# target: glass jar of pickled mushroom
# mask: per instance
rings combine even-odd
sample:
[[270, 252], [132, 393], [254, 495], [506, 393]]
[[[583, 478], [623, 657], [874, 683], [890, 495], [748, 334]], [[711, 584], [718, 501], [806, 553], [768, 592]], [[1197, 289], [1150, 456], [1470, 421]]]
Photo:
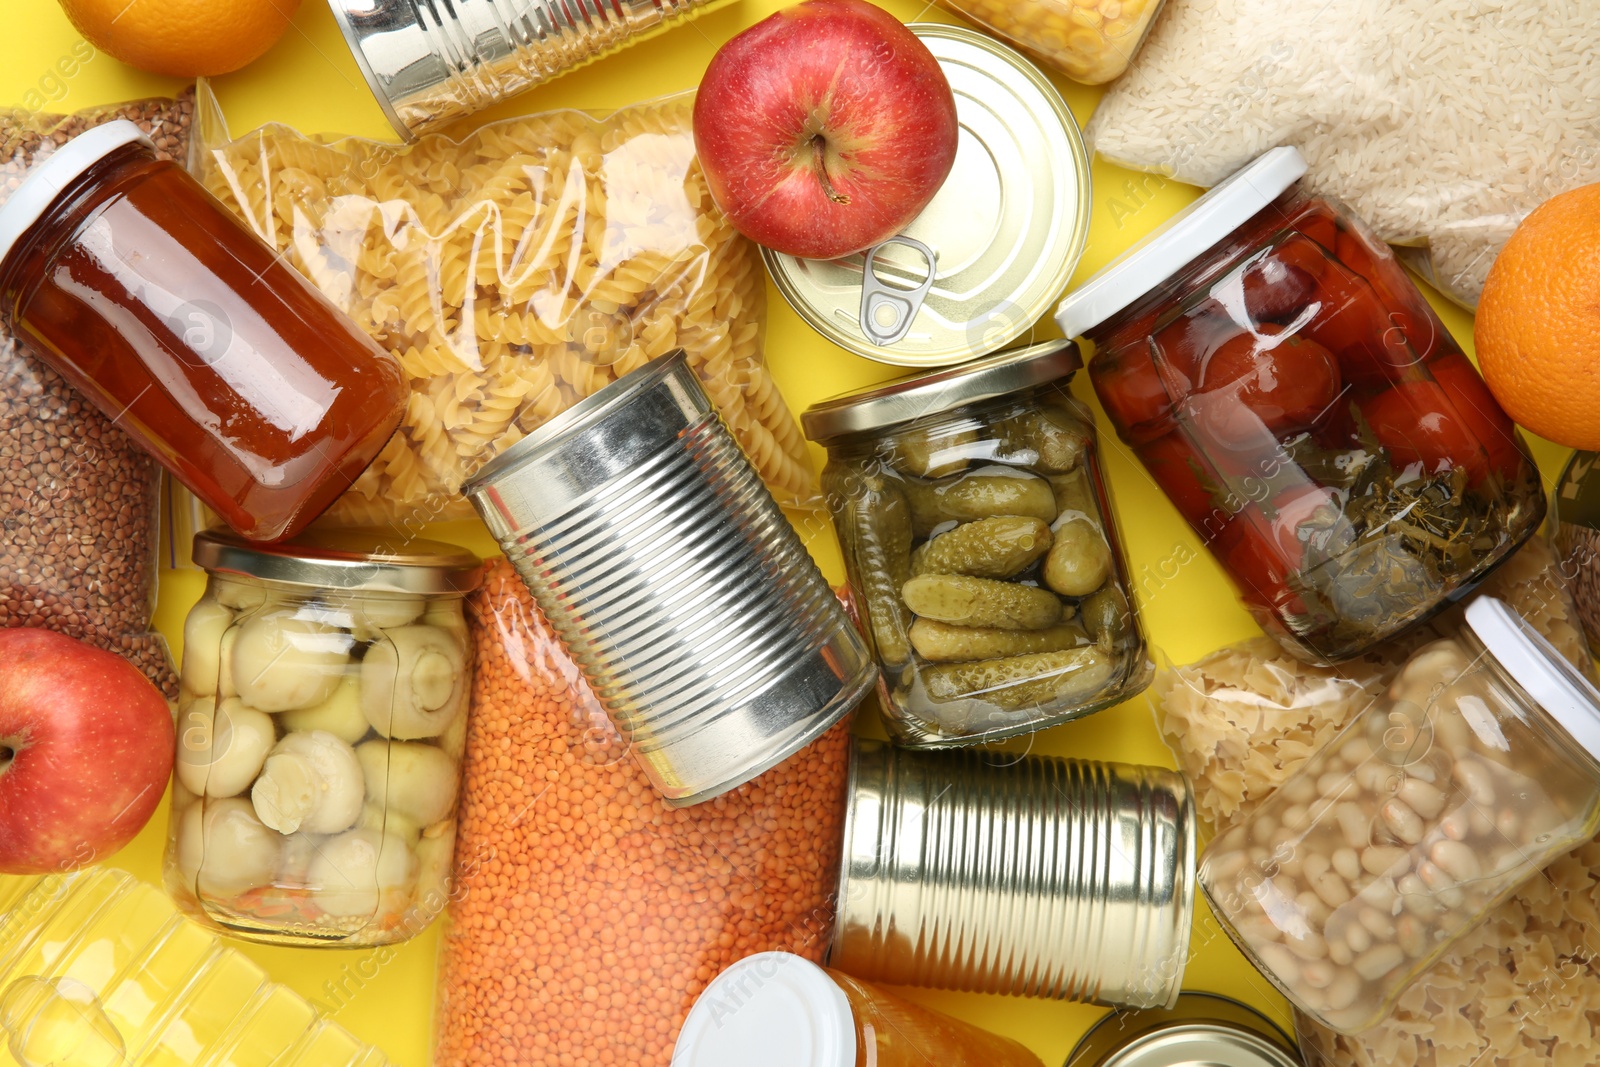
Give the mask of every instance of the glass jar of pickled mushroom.
[[941, 6], [971, 21], [1078, 82], [1094, 86], [1108, 82], [1123, 74], [1137, 53], [1165, 0], [1026, 0], [1020, 3], [1003, 0], [939, 0]]
[[1513, 424], [1388, 249], [1341, 207], [1295, 188], [1306, 164], [1294, 148], [1270, 150], [1066, 297], [1056, 317], [1066, 334], [1092, 340], [1091, 379], [1109, 417], [1175, 506], [1223, 565], [1256, 620], [1293, 655], [1323, 665], [1356, 656], [1463, 596], [1534, 531], [1546, 509], [1538, 474]]
[[378, 533], [355, 530], [314, 534], [272, 546], [253, 545], [221, 530], [196, 535], [192, 557], [210, 574], [206, 590], [185, 624], [176, 757], [164, 882], [182, 909], [209, 925], [253, 940], [303, 944], [372, 945], [401, 941], [419, 932], [444, 908], [456, 826], [456, 803], [465, 735], [471, 661], [462, 600], [482, 579], [479, 559], [455, 546], [419, 540], [391, 543]]
[[880, 1067], [921, 1067], [935, 1060], [945, 1067], [1043, 1067], [1039, 1058], [1021, 1044], [907, 1000], [875, 986], [786, 952], [765, 952], [743, 958], [722, 971], [700, 994], [680, 1031], [672, 1057], [673, 1067], [854, 1067], [864, 1063]]
[[1092, 417], [1067, 389], [1081, 362], [1074, 344], [1058, 341], [1017, 350], [818, 403], [801, 417], [808, 435], [829, 449], [823, 487], [841, 544], [855, 609], [880, 667], [880, 693], [886, 726], [898, 743], [927, 748], [987, 741], [1038, 730], [1120, 702], [1144, 689], [1152, 674], [1108, 495], [1099, 467]]
[[1211, 843], [1202, 859], [1198, 877], [1213, 909], [1243, 951], [1298, 1007], [1334, 1031], [1354, 1034], [1384, 1019], [1408, 985], [1505, 898], [1550, 862], [1600, 831], [1600, 693], [1533, 629], [1502, 602], [1485, 596], [1469, 605], [1459, 635], [1427, 644], [1407, 661], [1386, 691], [1279, 788]]

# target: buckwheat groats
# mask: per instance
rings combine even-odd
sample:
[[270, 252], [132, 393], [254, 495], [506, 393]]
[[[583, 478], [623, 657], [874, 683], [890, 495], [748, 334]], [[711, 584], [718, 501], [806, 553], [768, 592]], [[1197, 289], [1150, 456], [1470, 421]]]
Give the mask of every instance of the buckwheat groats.
[[673, 810], [655, 793], [509, 564], [492, 563], [483, 587], [467, 604], [477, 663], [467, 737], [452, 904], [441, 953], [435, 1062], [441, 1067], [515, 1064], [555, 1067], [668, 1067], [678, 1030], [697, 995], [725, 965], [759, 951], [785, 949], [819, 962], [830, 935], [847, 777], [848, 721], [755, 781], [698, 806]]
[[[171, 698], [177, 696], [177, 682], [166, 646], [150, 625], [155, 592], [155, 557], [159, 527], [159, 467], [71, 386], [0, 327], [0, 627], [39, 626], [68, 634], [128, 658]], [[193, 112], [192, 91], [175, 100], [146, 100], [64, 116], [0, 110], [0, 202], [25, 179], [28, 167], [82, 131], [115, 119], [133, 120], [149, 135], [161, 155], [183, 159]]]

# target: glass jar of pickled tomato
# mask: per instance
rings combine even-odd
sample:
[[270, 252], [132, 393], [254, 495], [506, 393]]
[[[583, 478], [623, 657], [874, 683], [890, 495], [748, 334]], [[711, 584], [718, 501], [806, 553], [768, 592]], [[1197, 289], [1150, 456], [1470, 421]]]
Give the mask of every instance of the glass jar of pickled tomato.
[[244, 227], [180, 166], [157, 158], [136, 124], [118, 119], [68, 141], [34, 169], [0, 208], [0, 316], [10, 328], [236, 531], [251, 540], [274, 541], [295, 534], [335, 500], [380, 452], [399, 424], [407, 394], [400, 366], [290, 266]]
[[1212, 842], [1202, 858], [1198, 877], [1214, 911], [1251, 960], [1302, 1010], [1336, 1032], [1357, 1033], [1384, 1019], [1407, 986], [1522, 883], [1600, 830], [1600, 693], [1504, 602], [1485, 596], [1471, 603], [1459, 635], [1426, 645], [1409, 659], [1386, 691], [1270, 796]]
[[1466, 594], [1535, 530], [1545, 511], [1538, 474], [1516, 429], [1391, 253], [1342, 207], [1294, 187], [1306, 166], [1296, 149], [1284, 147], [1263, 155], [1066, 297], [1056, 316], [1065, 333], [1094, 342], [1090, 378], [1114, 426], [1229, 574], [1257, 622], [1292, 653], [1312, 663], [1328, 664], [1358, 655]]
[[984, 742], [1042, 729], [1110, 706], [1142, 692], [1152, 673], [1105, 481], [1102, 477], [1092, 416], [1067, 388], [1081, 361], [1075, 344], [1057, 341], [1008, 351], [954, 368], [916, 375], [812, 405], [801, 417], [806, 434], [829, 450], [822, 484], [841, 544], [853, 602], [880, 668], [880, 695], [886, 729], [906, 747], [934, 748]]
[[765, 952], [744, 958], [727, 968], [706, 987], [687, 1016], [672, 1056], [673, 1067], [855, 1067], [918, 1067], [935, 1062], [945, 1067], [1043, 1067], [1039, 1058], [1021, 1044], [904, 999], [835, 970], [822, 968], [798, 955], [782, 952]]

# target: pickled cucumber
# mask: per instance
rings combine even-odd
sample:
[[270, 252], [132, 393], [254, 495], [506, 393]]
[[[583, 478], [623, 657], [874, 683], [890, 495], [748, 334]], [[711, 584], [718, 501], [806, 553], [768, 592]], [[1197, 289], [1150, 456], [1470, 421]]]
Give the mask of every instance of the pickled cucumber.
[[948, 521], [963, 522], [995, 516], [1033, 517], [1046, 522], [1053, 521], [1057, 513], [1052, 488], [1046, 480], [1030, 473], [992, 465], [940, 482], [906, 484], [906, 497], [910, 505], [914, 531], [917, 536], [928, 536], [936, 526]]
[[979, 436], [976, 429], [953, 430], [949, 429], [920, 428], [907, 431], [891, 439], [891, 464], [901, 472], [920, 477], [939, 478], [959, 473], [968, 467], [967, 447], [977, 443]]
[[1084, 702], [1104, 690], [1112, 679], [1116, 662], [1108, 652], [1095, 644], [1068, 650], [991, 659], [968, 663], [935, 665], [922, 669], [920, 677], [931, 700], [942, 702], [975, 697], [1004, 710], [1020, 710], [1056, 701]]
[[1076, 597], [1087, 596], [1103, 585], [1112, 572], [1112, 560], [1110, 547], [1097, 524], [1085, 518], [1074, 517], [1063, 522], [1054, 530], [1054, 541], [1045, 559], [1043, 576], [1046, 585], [1062, 595]]
[[1130, 633], [1132, 621], [1128, 601], [1120, 588], [1114, 583], [1108, 583], [1100, 589], [1082, 601], [1079, 610], [1081, 621], [1090, 636], [1103, 646], [1110, 647], [1122, 641]]
[[925, 660], [938, 663], [974, 661], [1065, 650], [1089, 644], [1091, 639], [1084, 629], [1075, 624], [1063, 624], [1039, 630], [1018, 630], [956, 626], [926, 618], [919, 618], [911, 625], [910, 638], [914, 650]]
[[866, 475], [862, 489], [848, 500], [846, 541], [854, 546], [854, 576], [873, 643], [881, 662], [888, 667], [902, 666], [911, 656], [907, 633], [912, 618], [898, 593], [910, 576], [911, 519], [905, 496], [896, 482], [876, 475]]
[[902, 588], [903, 603], [916, 615], [960, 626], [989, 627], [1013, 630], [1035, 630], [1053, 626], [1063, 617], [1061, 601], [1046, 589], [961, 575], [921, 575], [909, 579]]
[[915, 550], [912, 556], [912, 574], [957, 574], [996, 579], [1013, 577], [1043, 557], [1054, 541], [1048, 525], [1040, 519], [1012, 516], [1000, 516], [972, 521], [933, 538]]
[[1087, 468], [1082, 468], [1069, 473], [1049, 476], [1058, 513], [1063, 515], [1077, 511], [1095, 522], [1101, 521], [1100, 510], [1089, 482]]
[[999, 457], [1024, 463], [1049, 473], [1064, 473], [1078, 469], [1092, 444], [1088, 428], [1066, 411], [1058, 408], [1044, 408], [1024, 412], [1004, 420], [996, 426], [996, 435], [1000, 443]]

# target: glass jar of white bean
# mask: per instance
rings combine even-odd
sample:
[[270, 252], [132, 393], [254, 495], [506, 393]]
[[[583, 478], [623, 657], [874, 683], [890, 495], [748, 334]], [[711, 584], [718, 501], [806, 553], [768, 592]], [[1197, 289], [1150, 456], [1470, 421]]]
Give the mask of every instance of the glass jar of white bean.
[[1427, 644], [1407, 662], [1387, 691], [1270, 796], [1210, 844], [1201, 861], [1199, 883], [1240, 948], [1297, 1006], [1333, 1030], [1354, 1034], [1384, 1019], [1408, 984], [1516, 888], [1600, 829], [1600, 693], [1503, 602], [1483, 597], [1471, 605], [1459, 636]]

